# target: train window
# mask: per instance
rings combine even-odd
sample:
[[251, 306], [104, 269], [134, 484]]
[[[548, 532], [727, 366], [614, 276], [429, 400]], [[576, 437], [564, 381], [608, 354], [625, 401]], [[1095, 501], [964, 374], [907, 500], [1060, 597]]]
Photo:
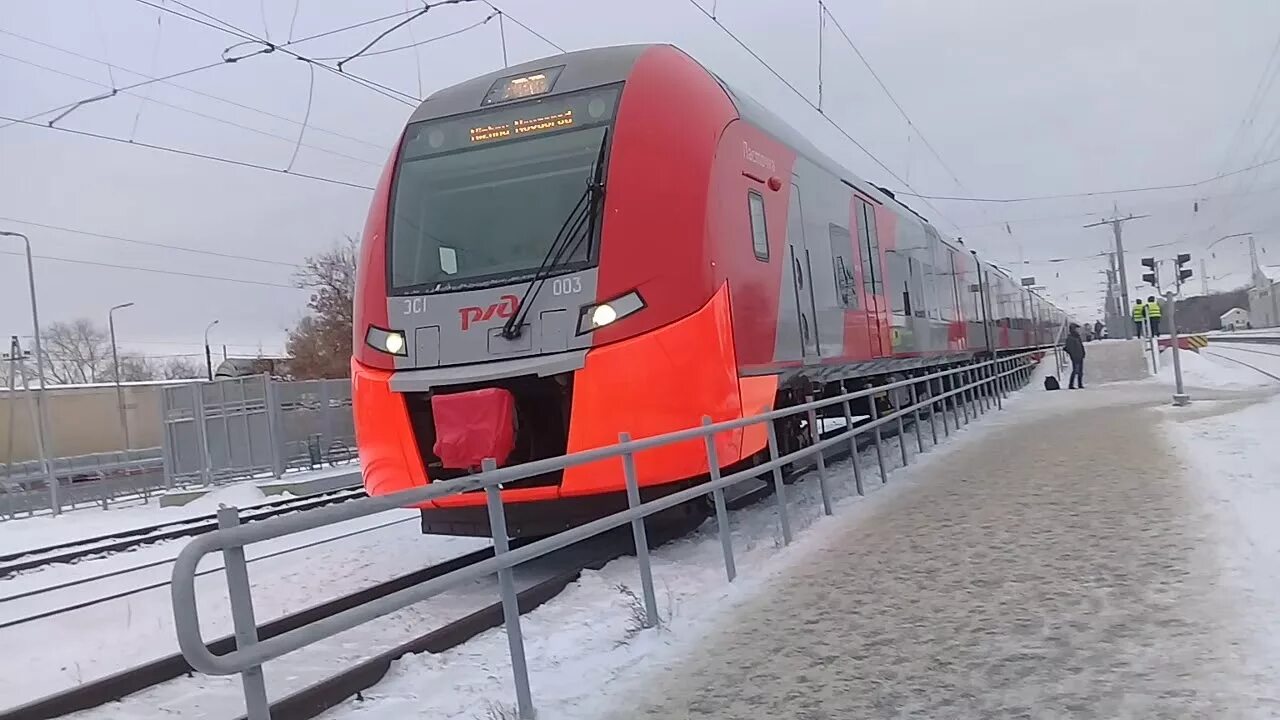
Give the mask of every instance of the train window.
[[907, 261], [910, 279], [909, 284], [910, 299], [907, 313], [922, 318], [926, 317], [926, 304], [924, 278], [921, 262], [912, 257], [908, 257]]
[[846, 228], [833, 224], [829, 224], [829, 236], [832, 250], [834, 278], [838, 304], [844, 308], [858, 308], [858, 302], [852, 257], [852, 237]]
[[890, 285], [890, 308], [892, 313], [899, 315], [911, 315], [911, 297], [909, 287], [909, 266], [906, 256], [896, 249], [890, 249], [885, 251], [885, 275]]
[[940, 280], [933, 265], [928, 263], [922, 263], [922, 271], [925, 297], [924, 300], [927, 318], [935, 319], [939, 319], [938, 284]]
[[748, 192], [749, 208], [749, 215], [754, 253], [757, 259], [767, 262], [769, 258], [769, 247], [764, 202], [763, 195], [753, 190]]

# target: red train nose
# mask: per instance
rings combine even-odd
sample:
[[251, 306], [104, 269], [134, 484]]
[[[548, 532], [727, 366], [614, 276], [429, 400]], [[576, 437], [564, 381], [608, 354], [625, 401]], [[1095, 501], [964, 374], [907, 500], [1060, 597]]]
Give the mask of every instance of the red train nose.
[[485, 458], [493, 458], [499, 466], [503, 465], [514, 448], [516, 428], [514, 395], [501, 388], [487, 388], [466, 392], [436, 395], [431, 398], [436, 440], [433, 449], [446, 469], [478, 469]]

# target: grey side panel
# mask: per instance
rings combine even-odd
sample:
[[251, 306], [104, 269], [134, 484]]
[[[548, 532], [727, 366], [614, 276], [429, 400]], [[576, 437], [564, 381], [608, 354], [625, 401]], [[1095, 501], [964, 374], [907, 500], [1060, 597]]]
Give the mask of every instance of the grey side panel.
[[848, 230], [850, 191], [833, 174], [800, 156], [795, 164], [805, 180], [801, 185], [801, 192], [806, 248], [808, 252], [813, 300], [816, 307], [820, 357], [837, 357], [843, 354], [845, 343], [845, 310], [838, 302], [835, 270], [830, 237], [830, 224], [836, 224]]
[[525, 375], [549, 376], [581, 369], [585, 362], [586, 350], [578, 350], [561, 354], [521, 358], [457, 367], [397, 371], [391, 376], [390, 385], [393, 392], [421, 392], [440, 387], [475, 382], [482, 382]]
[[538, 59], [499, 70], [438, 91], [426, 99], [411, 115], [409, 122], [415, 122], [480, 110], [482, 99], [497, 79], [557, 66], [565, 66], [550, 93], [541, 97], [548, 97], [596, 86], [626, 80], [639, 56], [654, 45], [627, 45], [577, 51]]

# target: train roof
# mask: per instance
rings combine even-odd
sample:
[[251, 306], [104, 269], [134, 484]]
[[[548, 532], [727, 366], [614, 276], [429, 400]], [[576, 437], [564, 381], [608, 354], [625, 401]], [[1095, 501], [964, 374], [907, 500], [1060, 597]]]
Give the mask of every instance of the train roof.
[[[499, 79], [556, 66], [563, 68], [550, 95], [557, 95], [626, 80], [636, 62], [645, 51], [655, 47], [669, 47], [687, 55], [715, 79], [734, 105], [740, 117], [756, 125], [812, 162], [825, 169], [862, 194], [882, 204], [895, 206], [915, 217], [924, 225], [938, 231], [926, 218], [897, 198], [892, 191], [864, 180], [814, 145], [802, 134], [748, 94], [728, 83], [704, 63], [678, 47], [670, 44], [650, 43], [589, 48], [535, 59], [493, 71], [432, 93], [410, 114], [409, 123], [472, 112], [481, 108], [484, 97]], [[954, 251], [960, 251], [963, 244], [959, 247], [937, 233], [940, 240]]]

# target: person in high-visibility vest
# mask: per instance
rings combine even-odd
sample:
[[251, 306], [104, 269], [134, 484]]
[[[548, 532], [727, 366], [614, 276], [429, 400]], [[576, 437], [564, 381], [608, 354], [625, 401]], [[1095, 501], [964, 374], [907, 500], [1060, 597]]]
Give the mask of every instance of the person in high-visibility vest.
[[1149, 320], [1152, 338], [1160, 336], [1160, 328], [1161, 308], [1155, 296], [1148, 296], [1146, 304], [1146, 315]]
[[1139, 338], [1143, 337], [1143, 327], [1146, 316], [1146, 306], [1141, 298], [1137, 298], [1132, 309], [1132, 316], [1135, 326], [1135, 336]]

